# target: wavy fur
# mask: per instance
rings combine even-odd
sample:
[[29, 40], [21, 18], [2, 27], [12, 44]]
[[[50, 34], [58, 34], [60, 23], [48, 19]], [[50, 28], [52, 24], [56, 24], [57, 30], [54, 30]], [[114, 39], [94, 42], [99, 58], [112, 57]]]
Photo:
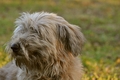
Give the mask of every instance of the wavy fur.
[[[22, 13], [22, 15], [17, 19], [15, 23], [16, 25], [16, 29], [15, 29], [12, 37], [6, 48], [8, 52], [11, 56], [13, 59], [13, 63], [8, 63], [11, 64], [6, 66], [12, 66], [12, 64], [15, 68], [15, 72], [13, 69], [13, 73], [17, 73], [16, 74], [15, 76], [12, 76], [12, 74], [8, 80], [80, 80], [83, 73], [82, 65], [80, 61], [80, 59], [78, 59], [78, 55], [81, 53], [81, 49], [84, 42], [84, 37], [81, 31], [80, 32], [80, 27], [73, 25], [69, 23], [63, 18], [52, 13], [40, 12], [42, 13], [36, 12], [38, 13], [29, 14], [31, 13]], [[20, 50], [16, 53], [11, 49], [11, 45], [18, 43], [20, 46]], [[4, 76], [2, 75], [3, 79], [1, 80], [6, 80], [6, 77], [9, 75]], [[0, 75], [2, 74], [0, 70]], [[0, 77], [1, 79], [1, 75]]]

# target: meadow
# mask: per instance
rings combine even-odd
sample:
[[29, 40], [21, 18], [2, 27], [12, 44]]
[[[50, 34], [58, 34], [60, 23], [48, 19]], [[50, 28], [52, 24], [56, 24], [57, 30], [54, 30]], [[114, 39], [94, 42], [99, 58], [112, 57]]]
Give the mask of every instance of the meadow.
[[84, 67], [85, 75], [84, 73], [83, 80], [120, 80], [120, 1], [118, 0], [33, 0], [6, 0], [2, 1], [2, 0], [0, 2], [0, 67], [4, 66], [6, 63], [10, 61], [10, 60], [7, 53], [6, 54], [4, 50], [5, 48], [5, 44], [9, 41], [13, 31], [15, 28], [14, 22], [19, 15], [20, 17], [20, 13], [25, 12], [31, 12], [29, 13], [44, 11], [56, 13], [61, 16], [63, 17], [69, 22], [73, 24], [79, 25], [86, 38], [86, 41], [84, 45], [82, 53], [80, 56], [82, 60]]

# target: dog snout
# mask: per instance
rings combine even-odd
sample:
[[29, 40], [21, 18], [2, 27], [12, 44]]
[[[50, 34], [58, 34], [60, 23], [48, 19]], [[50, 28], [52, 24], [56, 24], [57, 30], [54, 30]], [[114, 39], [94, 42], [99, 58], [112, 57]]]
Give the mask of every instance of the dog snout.
[[13, 44], [11, 46], [11, 50], [12, 48], [13, 52], [18, 52], [20, 49], [20, 44], [18, 43]]

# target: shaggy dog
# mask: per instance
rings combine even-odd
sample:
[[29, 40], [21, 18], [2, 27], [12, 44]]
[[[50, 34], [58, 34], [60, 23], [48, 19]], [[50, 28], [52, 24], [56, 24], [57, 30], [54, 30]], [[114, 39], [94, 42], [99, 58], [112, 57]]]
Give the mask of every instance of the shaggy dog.
[[31, 14], [27, 13], [23, 13], [16, 21], [16, 29], [15, 29], [12, 37], [6, 48], [8, 53], [10, 54], [13, 60], [13, 61], [9, 63], [4, 67], [1, 69], [0, 70], [0, 80], [80, 80], [83, 73], [82, 65], [78, 56], [81, 52], [81, 48], [84, 42], [84, 37], [80, 30], [80, 27], [73, 25], [69, 23], [63, 18], [52, 13], [41, 12], [41, 13], [38, 12], [36, 13]]

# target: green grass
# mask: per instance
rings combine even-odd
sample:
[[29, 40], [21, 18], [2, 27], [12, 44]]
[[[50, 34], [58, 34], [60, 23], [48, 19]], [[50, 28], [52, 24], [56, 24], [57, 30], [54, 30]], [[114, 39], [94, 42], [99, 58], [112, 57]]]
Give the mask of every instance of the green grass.
[[16, 0], [8, 0], [10, 1], [4, 0], [6, 1], [0, 1], [0, 67], [1, 67], [6, 64], [9, 60], [4, 51], [4, 44], [8, 41], [9, 41], [11, 36], [14, 29], [14, 22], [16, 18], [21, 14], [18, 13], [27, 12], [31, 12], [29, 13], [41, 11], [53, 12], [63, 17], [69, 22], [73, 24], [79, 25], [82, 29], [82, 31], [84, 34], [87, 40], [85, 44], [83, 49], [82, 56], [81, 56], [85, 71], [85, 76], [84, 74], [83, 80], [119, 80], [120, 78], [120, 8], [119, 10], [120, 6], [119, 0], [70, 0], [72, 1], [64, 0], [34, 0], [34, 2], [31, 0], [26, 1], [20, 0], [22, 1]]

